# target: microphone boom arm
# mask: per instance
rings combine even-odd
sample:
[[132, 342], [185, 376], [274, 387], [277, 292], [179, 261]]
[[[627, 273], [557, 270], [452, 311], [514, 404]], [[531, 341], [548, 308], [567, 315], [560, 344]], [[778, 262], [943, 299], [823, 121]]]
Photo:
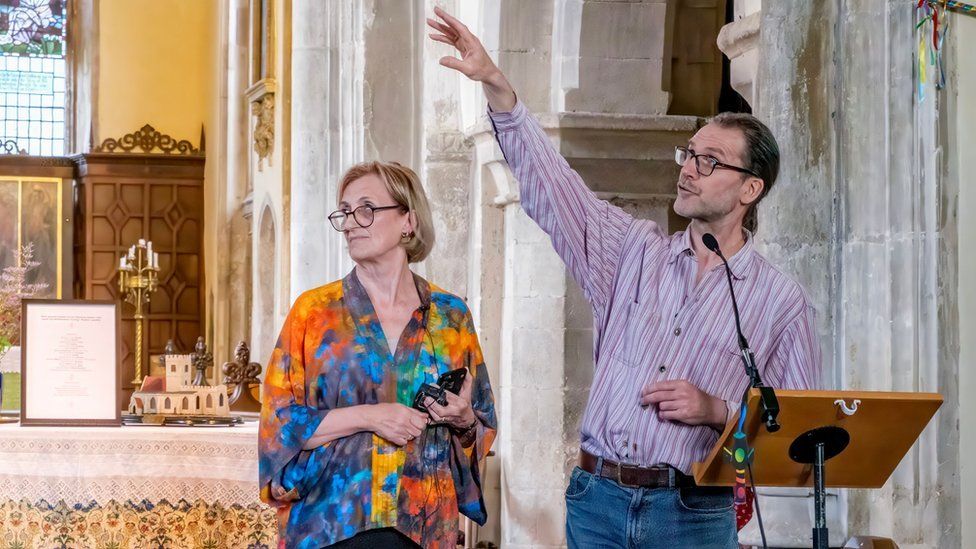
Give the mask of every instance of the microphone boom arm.
[[755, 362], [754, 356], [744, 335], [741, 328], [740, 317], [732, 281], [732, 273], [728, 263], [720, 249], [716, 240], [713, 235], [706, 233], [703, 237], [704, 245], [719, 256], [724, 265], [733, 307], [735, 324], [743, 363], [750, 385], [743, 397], [743, 402], [747, 400], [749, 388], [757, 388], [760, 392], [760, 400], [761, 418], [768, 432], [777, 432], [780, 428], [777, 419], [780, 408], [773, 388], [764, 385]]

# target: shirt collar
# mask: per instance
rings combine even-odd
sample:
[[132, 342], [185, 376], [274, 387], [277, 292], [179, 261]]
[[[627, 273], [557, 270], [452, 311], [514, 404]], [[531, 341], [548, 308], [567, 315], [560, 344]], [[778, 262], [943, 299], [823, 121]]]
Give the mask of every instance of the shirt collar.
[[[745, 243], [731, 258], [727, 258], [734, 279], [741, 280], [747, 277], [752, 263], [751, 260], [755, 253], [752, 234], [748, 229], [742, 228], [745, 238]], [[669, 247], [669, 253], [668, 264], [673, 263], [683, 256], [694, 258], [694, 253], [691, 243], [690, 231], [686, 230], [672, 235]]]

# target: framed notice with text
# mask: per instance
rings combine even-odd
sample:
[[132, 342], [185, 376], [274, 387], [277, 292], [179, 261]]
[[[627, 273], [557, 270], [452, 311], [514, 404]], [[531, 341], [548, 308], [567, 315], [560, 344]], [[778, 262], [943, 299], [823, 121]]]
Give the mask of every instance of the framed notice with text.
[[119, 305], [113, 301], [54, 300], [24, 299], [22, 307], [22, 372], [21, 425], [121, 426], [121, 407], [118, 401], [118, 388], [121, 382], [119, 365], [120, 317]]

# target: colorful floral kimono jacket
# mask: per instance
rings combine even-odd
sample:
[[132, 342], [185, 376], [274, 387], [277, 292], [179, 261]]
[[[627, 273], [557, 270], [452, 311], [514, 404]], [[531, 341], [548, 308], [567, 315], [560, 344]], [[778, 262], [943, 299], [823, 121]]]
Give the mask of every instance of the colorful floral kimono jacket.
[[[345, 279], [301, 294], [288, 315], [271, 358], [265, 377], [259, 439], [261, 499], [278, 509], [280, 547], [317, 549], [374, 528], [393, 527], [426, 548], [455, 548], [459, 512], [482, 524], [487, 520], [478, 467], [494, 439], [496, 424], [493, 396], [470, 312], [462, 300], [414, 276], [422, 304], [407, 324], [397, 347], [388, 346], [378, 317], [354, 270]], [[345, 406], [397, 402], [410, 406], [421, 383], [435, 383], [440, 374], [465, 366], [473, 382], [472, 404], [477, 419], [475, 443], [466, 449], [447, 426], [429, 426], [423, 434], [400, 448], [371, 432], [361, 432], [306, 451], [303, 446], [330, 411]]]

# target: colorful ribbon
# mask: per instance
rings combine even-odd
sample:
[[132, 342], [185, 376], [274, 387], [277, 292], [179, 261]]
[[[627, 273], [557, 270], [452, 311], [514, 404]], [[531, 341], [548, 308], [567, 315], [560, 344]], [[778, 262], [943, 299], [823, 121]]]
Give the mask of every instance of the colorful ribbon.
[[[976, 15], [976, 6], [952, 0], [918, 0], [916, 7], [921, 16], [915, 28], [919, 34], [918, 45], [918, 94], [919, 102], [923, 102], [925, 98], [925, 86], [928, 80], [931, 65], [931, 72], [937, 90], [943, 89], [945, 85], [944, 50], [944, 41], [949, 29], [949, 20], [945, 15], [946, 9], [959, 10]], [[929, 45], [928, 35], [931, 35], [931, 45]]]

